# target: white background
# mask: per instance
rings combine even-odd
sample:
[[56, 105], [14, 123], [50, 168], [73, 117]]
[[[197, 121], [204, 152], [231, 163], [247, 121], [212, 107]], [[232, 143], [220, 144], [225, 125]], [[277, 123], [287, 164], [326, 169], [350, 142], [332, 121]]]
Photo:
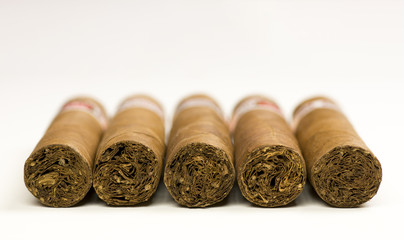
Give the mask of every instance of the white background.
[[[403, 172], [404, 168], [403, 150], [404, 56], [404, 1], [382, 0], [278, 0], [156, 0], [40, 1], [0, 0], [0, 157], [0, 239], [81, 239], [85, 237], [95, 239], [181, 239], [213, 239], [217, 238], [272, 239], [294, 238], [343, 239], [379, 239], [388, 235], [403, 240], [402, 219], [404, 212]], [[23, 182], [23, 164], [63, 103], [72, 96], [87, 94], [101, 100], [111, 116], [122, 99], [133, 93], [147, 93], [159, 100], [164, 106], [169, 120], [178, 100], [194, 92], [205, 92], [216, 98], [228, 115], [238, 100], [249, 94], [260, 93], [276, 99], [289, 119], [294, 107], [305, 98], [318, 94], [328, 95], [338, 102], [361, 136], [379, 159], [383, 168], [383, 179], [378, 195], [358, 209], [340, 209], [327, 206], [316, 197], [309, 185], [293, 204], [287, 207], [267, 209], [253, 206], [243, 199], [236, 186], [226, 201], [217, 206], [204, 209], [189, 209], [178, 206], [170, 197], [162, 184], [150, 203], [135, 207], [107, 207], [93, 192], [79, 206], [62, 209], [43, 207], [26, 189]]]

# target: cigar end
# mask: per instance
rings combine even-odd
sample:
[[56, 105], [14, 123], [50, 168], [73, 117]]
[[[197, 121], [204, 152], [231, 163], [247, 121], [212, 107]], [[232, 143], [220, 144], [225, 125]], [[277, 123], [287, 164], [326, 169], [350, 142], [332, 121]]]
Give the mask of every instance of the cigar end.
[[122, 206], [134, 205], [149, 200], [155, 192], [159, 184], [162, 167], [153, 151], [146, 146], [140, 143], [128, 141], [122, 141], [114, 144], [106, 149], [97, 160], [95, 165], [93, 186], [98, 196], [109, 205]]
[[328, 204], [335, 207], [356, 207], [370, 200], [377, 193], [382, 177], [382, 171], [380, 163], [374, 155], [369, 151], [359, 147], [349, 146], [337, 147], [325, 155], [313, 165], [310, 179], [313, 186], [319, 196]]
[[24, 167], [24, 177], [25, 185], [32, 194], [39, 199], [42, 204], [53, 207], [69, 207], [74, 205], [84, 198], [91, 187], [91, 170], [88, 164], [75, 150], [68, 146], [64, 145], [49, 145], [33, 153], [27, 160]]
[[305, 184], [306, 178], [305, 164], [302, 158], [298, 153], [287, 147], [278, 145], [279, 146], [264, 146], [256, 149], [247, 156], [247, 159], [238, 172], [238, 183], [243, 196], [249, 201], [259, 206], [266, 207], [274, 207], [283, 206], [293, 201], [302, 191]]
[[172, 161], [168, 162], [165, 169], [164, 182], [168, 190], [174, 199], [181, 205], [188, 207], [204, 207], [212, 205], [221, 201], [229, 194], [235, 179], [235, 170], [227, 154], [222, 150], [209, 144], [201, 143], [190, 143], [180, 149]]

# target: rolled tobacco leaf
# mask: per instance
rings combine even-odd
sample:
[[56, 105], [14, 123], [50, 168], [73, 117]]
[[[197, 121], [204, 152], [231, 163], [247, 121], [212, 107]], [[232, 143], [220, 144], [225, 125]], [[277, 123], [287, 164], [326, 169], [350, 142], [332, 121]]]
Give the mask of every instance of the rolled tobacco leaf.
[[194, 95], [184, 99], [178, 105], [169, 139], [167, 151], [167, 161], [165, 167], [164, 178], [164, 182], [170, 194], [179, 204], [189, 207], [205, 207], [222, 201], [229, 193], [234, 183], [235, 178], [235, 174], [233, 158], [233, 149], [229, 131], [220, 108], [216, 102], [208, 96], [202, 95]]
[[274, 207], [286, 205], [294, 200], [302, 191], [305, 184], [306, 176], [306, 171], [305, 164], [296, 139], [288, 124], [285, 120], [277, 104], [273, 101], [263, 96], [258, 96], [254, 95], [245, 98], [238, 103], [234, 110], [231, 126], [234, 138], [237, 179], [239, 187], [243, 196], [249, 201], [257, 205], [265, 207]]
[[382, 179], [382, 171], [380, 163], [358, 135], [348, 120], [333, 101], [324, 97], [316, 97], [305, 101], [298, 106], [294, 112], [294, 123], [296, 135], [301, 147], [306, 163], [310, 181], [317, 194], [327, 203], [332, 206], [339, 207], [355, 207], [369, 200], [376, 194]]
[[25, 163], [24, 170], [24, 178], [25, 184], [29, 191], [45, 205], [53, 207], [68, 207], [76, 204], [85, 197], [92, 185], [92, 167], [97, 147], [103, 131], [106, 127], [107, 119], [104, 109], [98, 102], [90, 98], [84, 97], [79, 98], [75, 98], [67, 102], [53, 121]]
[[134, 205], [149, 200], [155, 192], [159, 184], [162, 171], [165, 147], [165, 139], [163, 113], [161, 105], [155, 100], [147, 96], [141, 95], [136, 95], [127, 99], [121, 104], [115, 117], [111, 120], [110, 125], [104, 135], [97, 152], [94, 171], [94, 179], [93, 186], [98, 196], [109, 205]]

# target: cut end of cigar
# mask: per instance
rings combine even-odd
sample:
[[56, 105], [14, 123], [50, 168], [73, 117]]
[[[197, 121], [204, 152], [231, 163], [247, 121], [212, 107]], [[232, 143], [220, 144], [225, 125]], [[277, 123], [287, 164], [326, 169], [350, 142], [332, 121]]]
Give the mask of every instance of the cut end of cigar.
[[123, 206], [126, 205], [134, 205], [149, 200], [156, 190], [160, 181], [161, 167], [154, 152], [149, 148], [142, 144], [129, 141], [122, 141], [112, 145], [103, 152], [97, 160], [95, 167], [93, 185], [98, 196], [109, 205]]
[[331, 206], [340, 207], [355, 207], [370, 200], [376, 194], [382, 179], [382, 171], [380, 163], [373, 155], [372, 153], [362, 148], [350, 146], [336, 147], [313, 165], [311, 181], [319, 196]]
[[191, 143], [182, 148], [173, 159], [166, 167], [164, 177], [164, 182], [168, 190], [174, 199], [181, 205], [189, 207], [205, 207], [222, 201], [229, 193], [234, 183], [235, 177], [235, 170], [227, 154], [222, 150], [211, 145], [203, 143]]
[[265, 146], [255, 150], [248, 155], [246, 163], [241, 167], [238, 180], [239, 187], [244, 197], [251, 202], [257, 205], [265, 207], [272, 207], [283, 206], [293, 201], [302, 191], [305, 184], [306, 176], [304, 161], [300, 155], [294, 151], [284, 146]]
[[24, 181], [29, 191], [45, 205], [53, 207], [68, 207], [74, 205], [84, 198], [91, 187], [91, 170], [88, 164], [76, 151], [69, 147], [64, 145], [51, 145], [37, 151], [31, 155], [25, 163], [24, 172]]

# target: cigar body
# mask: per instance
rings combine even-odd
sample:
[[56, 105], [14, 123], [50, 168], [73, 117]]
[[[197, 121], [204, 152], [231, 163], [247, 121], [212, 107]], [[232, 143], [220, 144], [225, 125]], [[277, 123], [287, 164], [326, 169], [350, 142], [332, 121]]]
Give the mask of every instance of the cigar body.
[[232, 123], [235, 148], [236, 168], [238, 185], [244, 197], [251, 202], [257, 205], [265, 207], [274, 207], [286, 205], [295, 199], [302, 191], [305, 184], [306, 176], [306, 171], [305, 164], [296, 139], [292, 131], [275, 102], [263, 96], [249, 96], [240, 101], [234, 110]]
[[163, 110], [160, 104], [150, 97], [142, 95], [135, 95], [125, 100], [121, 105], [117, 113], [110, 123], [109, 127], [106, 131], [98, 149], [94, 170], [94, 188], [98, 196], [109, 205], [134, 205], [149, 200], [155, 192], [159, 183], [162, 171], [165, 147]]
[[229, 130], [223, 119], [220, 108], [214, 100], [204, 95], [195, 95], [184, 99], [179, 105], [174, 119], [169, 139], [167, 151], [167, 161], [165, 167], [164, 182], [171, 195], [179, 204], [189, 207], [205, 207], [221, 201], [228, 195], [234, 183], [235, 177], [235, 173], [233, 159], [233, 149], [231, 140]]
[[358, 135], [348, 120], [335, 103], [330, 99], [323, 97], [317, 97], [305, 101], [297, 107], [294, 113], [295, 128], [296, 135], [305, 158], [310, 181], [317, 194], [327, 203], [332, 206], [339, 207], [355, 207], [369, 200], [376, 194], [382, 179], [382, 172], [380, 163]]
[[106, 115], [102, 106], [96, 101], [90, 98], [76, 98], [67, 102], [59, 113], [55, 118], [25, 163], [24, 170], [24, 178], [25, 184], [29, 191], [45, 205], [55, 207], [68, 207], [74, 205], [84, 198], [92, 185], [92, 168], [96, 150], [103, 131], [106, 126]]

